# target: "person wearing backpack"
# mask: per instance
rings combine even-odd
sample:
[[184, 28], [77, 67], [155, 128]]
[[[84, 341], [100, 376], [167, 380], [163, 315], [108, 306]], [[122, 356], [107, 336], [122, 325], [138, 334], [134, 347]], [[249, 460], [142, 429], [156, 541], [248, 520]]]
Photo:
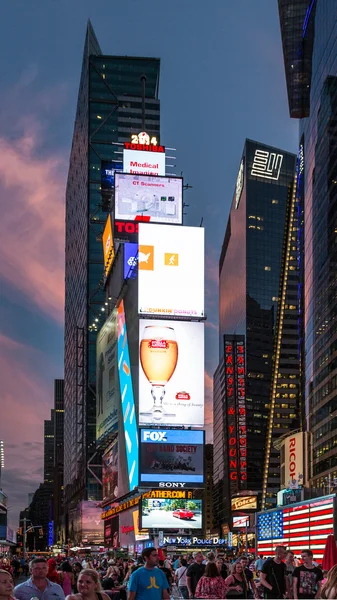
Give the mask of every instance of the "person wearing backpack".
[[189, 598], [189, 594], [187, 586], [186, 576], [187, 572], [187, 560], [183, 558], [180, 559], [181, 566], [175, 570], [175, 582], [178, 587], [181, 594], [184, 599], [188, 600]]

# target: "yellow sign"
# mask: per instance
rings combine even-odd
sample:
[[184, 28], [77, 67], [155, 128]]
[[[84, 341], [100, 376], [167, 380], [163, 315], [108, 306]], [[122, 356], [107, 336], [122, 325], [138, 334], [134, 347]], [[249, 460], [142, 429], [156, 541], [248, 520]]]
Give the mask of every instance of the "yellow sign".
[[104, 272], [106, 278], [110, 271], [114, 258], [115, 253], [114, 252], [113, 236], [112, 231], [111, 215], [109, 215], [105, 226], [102, 239], [103, 245], [104, 267]]
[[231, 499], [231, 510], [233, 511], [250, 510], [257, 510], [257, 496], [244, 496], [240, 497], [235, 497]]
[[175, 253], [165, 253], [164, 260], [164, 264], [167, 266], [179, 266], [179, 254]]
[[141, 541], [149, 538], [149, 533], [148, 529], [140, 530], [139, 527], [139, 511], [137, 508], [132, 514], [134, 526], [135, 540], [137, 541]]
[[120, 503], [115, 503], [105, 511], [101, 515], [101, 519], [106, 519], [119, 513], [129, 509], [139, 504], [143, 497], [144, 498], [177, 499], [193, 499], [193, 492], [185, 490], [152, 490], [137, 496], [133, 498]]

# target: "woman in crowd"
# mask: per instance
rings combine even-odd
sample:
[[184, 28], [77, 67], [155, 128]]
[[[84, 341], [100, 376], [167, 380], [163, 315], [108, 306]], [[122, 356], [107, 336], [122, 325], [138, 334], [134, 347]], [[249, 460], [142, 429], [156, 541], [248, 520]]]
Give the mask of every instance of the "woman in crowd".
[[13, 579], [11, 573], [6, 570], [2, 569], [0, 569], [0, 600], [14, 600], [13, 595], [14, 584]]
[[226, 579], [228, 575], [227, 568], [222, 558], [217, 558], [216, 563], [219, 575], [225, 580]]
[[60, 579], [60, 584], [64, 592], [65, 596], [69, 595], [71, 594], [75, 584], [75, 579], [73, 571], [71, 566], [68, 561], [63, 561], [60, 567], [59, 577]]
[[247, 583], [244, 574], [243, 566], [240, 561], [236, 561], [231, 568], [231, 575], [226, 578], [225, 582], [227, 586], [227, 593], [226, 598], [229, 599], [233, 598], [238, 599], [246, 599], [248, 590], [247, 589]]
[[77, 582], [79, 575], [82, 570], [82, 566], [80, 562], [78, 561], [74, 561], [76, 562], [72, 563], [72, 569], [74, 577], [74, 581], [73, 588], [74, 593], [78, 592], [77, 591]]
[[225, 598], [226, 588], [225, 582], [219, 574], [217, 567], [214, 561], [209, 561], [206, 566], [205, 573], [198, 582], [195, 594], [195, 598], [210, 598], [221, 599]]
[[67, 596], [66, 600], [110, 600], [110, 598], [107, 594], [103, 592], [101, 587], [99, 575], [95, 570], [91, 569], [85, 569], [80, 572], [77, 583], [78, 593], [76, 594], [71, 594]]
[[286, 553], [285, 563], [286, 567], [285, 575], [286, 573], [286, 582], [288, 598], [289, 599], [293, 598], [293, 573], [295, 569], [295, 559], [294, 554], [291, 550]]
[[189, 592], [187, 586], [186, 576], [188, 565], [187, 561], [185, 558], [181, 558], [179, 562], [180, 562], [180, 566], [176, 569], [175, 574], [175, 582], [178, 587], [180, 592], [183, 599], [188, 599], [189, 597]]
[[337, 597], [337, 564], [331, 568], [327, 575], [326, 581], [321, 591], [321, 598], [325, 600], [336, 599]]

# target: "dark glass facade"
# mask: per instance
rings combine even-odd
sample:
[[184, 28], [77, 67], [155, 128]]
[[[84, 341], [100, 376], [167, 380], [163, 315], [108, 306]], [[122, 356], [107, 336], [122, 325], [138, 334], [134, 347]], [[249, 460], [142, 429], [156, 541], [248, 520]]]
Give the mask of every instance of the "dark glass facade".
[[[273, 369], [273, 357], [286, 219], [288, 200], [293, 187], [296, 157], [292, 154], [247, 139], [242, 157], [243, 179], [238, 180], [232, 204], [219, 263], [219, 339], [220, 363], [214, 378], [214, 484], [225, 491], [226, 483], [220, 480], [228, 478], [227, 466], [229, 456], [224, 456], [223, 432], [226, 427], [226, 411], [222, 408], [225, 401], [225, 389], [223, 377], [224, 335], [244, 335], [246, 343], [247, 477], [246, 489], [261, 492], [262, 488], [265, 444], [270, 406], [271, 385]], [[223, 496], [215, 490], [215, 495], [220, 499], [214, 515], [219, 526], [226, 510], [220, 506]]]
[[138, 133], [142, 128], [142, 75], [146, 75], [145, 98], [145, 128], [151, 134], [159, 137], [160, 123], [160, 109], [158, 94], [160, 63], [159, 59], [107, 56], [102, 54], [92, 27], [89, 22], [86, 37], [68, 177], [66, 196], [66, 280], [65, 325], [64, 450], [65, 454], [64, 469], [65, 501], [68, 508], [83, 499], [93, 500], [101, 498], [101, 487], [87, 469], [87, 463], [95, 452], [96, 402], [95, 398], [96, 372], [96, 335], [106, 317], [106, 298], [102, 283], [103, 268], [102, 234], [109, 207], [103, 204], [100, 186], [101, 161], [122, 161], [122, 142], [130, 140], [131, 133]]
[[[301, 193], [304, 198], [304, 242], [305, 358], [305, 403], [307, 426], [311, 434], [310, 469], [310, 486], [322, 489], [323, 493], [333, 490], [337, 483], [337, 438], [336, 434], [337, 388], [337, 280], [336, 272], [337, 258], [337, 4], [335, 0], [318, 0], [314, 2], [306, 0], [307, 20], [298, 17], [297, 27], [302, 29], [303, 42], [307, 41], [308, 32], [313, 32], [313, 47], [310, 66], [312, 71], [310, 86], [306, 89], [310, 97], [310, 110], [300, 122], [300, 144], [303, 154], [303, 177]], [[282, 16], [280, 12], [284, 51], [289, 53], [290, 34], [286, 38], [287, 29], [282, 26]], [[292, 74], [286, 62], [287, 80], [291, 80]], [[292, 2], [295, 13], [298, 2]], [[312, 4], [315, 10], [309, 10]]]

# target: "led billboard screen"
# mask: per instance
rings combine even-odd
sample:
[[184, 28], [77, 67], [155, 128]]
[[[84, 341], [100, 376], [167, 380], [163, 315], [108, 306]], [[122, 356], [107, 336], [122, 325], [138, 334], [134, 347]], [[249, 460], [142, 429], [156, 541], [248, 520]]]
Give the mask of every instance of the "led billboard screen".
[[162, 225], [139, 223], [138, 281], [138, 310], [141, 315], [166, 315], [204, 317], [204, 229], [195, 227], [174, 227], [166, 225]]
[[139, 319], [139, 425], [155, 424], [162, 425], [204, 425], [204, 323], [182, 321]]
[[110, 192], [114, 189], [115, 181], [115, 171], [117, 170], [121, 171], [123, 168], [121, 161], [120, 163], [111, 161], [101, 161], [101, 192]]
[[115, 219], [125, 221], [133, 221], [140, 217], [149, 222], [176, 224], [182, 224], [182, 192], [183, 182], [182, 178], [172, 177], [156, 177], [141, 175], [137, 175], [122, 173], [116, 173], [115, 178]]
[[114, 260], [114, 255], [115, 257], [113, 238], [112, 230], [111, 215], [109, 215], [107, 219], [102, 238], [103, 246], [104, 270], [104, 278], [106, 279], [109, 273]]
[[233, 519], [233, 528], [239, 528], [249, 526], [249, 516], [247, 515], [243, 515], [245, 516], [234, 516]]
[[82, 528], [82, 543], [89, 544], [100, 545], [104, 543], [104, 521], [101, 520], [101, 510], [100, 503], [95, 501], [82, 501], [80, 504], [80, 509]]
[[204, 484], [204, 432], [199, 430], [179, 430], [140, 429], [140, 484], [153, 487], [174, 487], [174, 483], [178, 482], [184, 484], [188, 487], [198, 487]]
[[202, 500], [176, 500], [168, 499], [164, 500], [158, 499], [143, 499], [141, 505], [141, 528], [148, 528], [170, 529], [174, 528], [179, 529], [183, 528], [194, 529], [202, 529]]
[[249, 510], [257, 510], [257, 496], [239, 496], [237, 497], [233, 497], [231, 500], [231, 508], [232, 512], [234, 511]]
[[129, 351], [124, 307], [124, 303], [122, 300], [118, 308], [118, 366], [123, 420], [129, 480], [130, 491], [134, 489], [138, 484], [139, 469], [138, 444], [138, 436], [133, 389]]
[[118, 429], [118, 421], [119, 415], [118, 408], [120, 404], [120, 397], [118, 384], [117, 367], [117, 311], [114, 310], [103, 325], [97, 336], [96, 351], [96, 441], [101, 442], [107, 436]]
[[155, 176], [165, 176], [165, 152], [151, 152], [142, 150], [124, 149], [123, 152], [123, 170], [125, 173], [150, 175]]
[[118, 497], [118, 440], [116, 439], [108, 448], [104, 453], [102, 459], [102, 476], [103, 498], [109, 497], [112, 499]]
[[138, 271], [138, 243], [124, 243], [124, 279], [128, 279], [137, 277]]

